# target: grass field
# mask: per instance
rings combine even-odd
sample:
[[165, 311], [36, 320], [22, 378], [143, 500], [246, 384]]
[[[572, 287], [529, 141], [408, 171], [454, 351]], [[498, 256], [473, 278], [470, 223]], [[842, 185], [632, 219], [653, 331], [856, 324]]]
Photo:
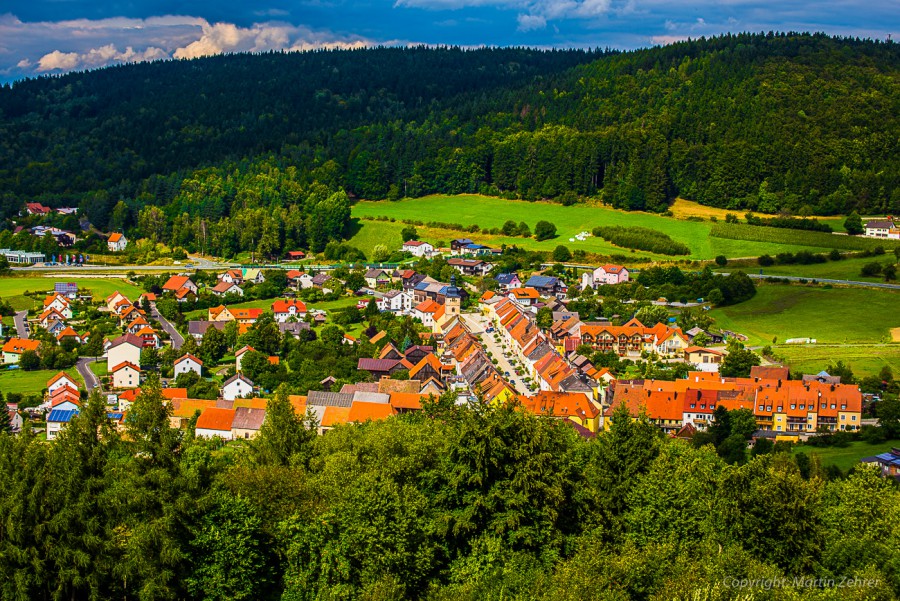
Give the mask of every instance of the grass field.
[[[731, 210], [708, 206], [692, 201], [681, 198], [677, 198], [669, 209], [675, 218], [680, 219], [686, 219], [690, 217], [700, 217], [707, 220], [714, 218], [724, 221], [728, 214], [732, 214], [737, 215], [739, 219], [743, 221], [746, 211], [738, 210]], [[833, 231], [840, 232], [845, 231], [844, 224], [845, 216], [831, 216], [827, 217], [814, 217], [819, 221], [827, 224], [831, 227]]]
[[884, 366], [889, 366], [894, 374], [900, 374], [900, 344], [873, 345], [866, 344], [860, 345], [780, 345], [773, 347], [776, 354], [785, 357], [791, 369], [809, 373], [817, 373], [833, 363], [841, 361], [850, 366], [857, 377], [877, 375]]
[[890, 341], [890, 328], [900, 326], [900, 291], [853, 288], [832, 288], [765, 284], [759, 286], [757, 294], [751, 300], [732, 306], [714, 309], [710, 313], [719, 327], [749, 335], [751, 344], [770, 344], [774, 336], [781, 342], [790, 338], [813, 337], [821, 343], [873, 343]]
[[77, 283], [80, 289], [89, 291], [93, 295], [95, 300], [102, 300], [117, 290], [128, 297], [134, 299], [144, 291], [139, 287], [134, 285], [121, 278], [74, 278], [66, 276], [58, 277], [14, 277], [0, 277], [0, 298], [6, 299], [15, 310], [31, 309], [37, 301], [30, 297], [24, 296], [25, 291], [39, 291], [43, 292], [52, 291], [55, 282], [72, 281]]
[[[547, 220], [557, 225], [558, 237], [540, 243], [532, 238], [496, 236], [479, 233], [469, 234], [453, 230], [430, 231], [420, 227], [420, 237], [431, 242], [465, 236], [489, 245], [515, 244], [529, 249], [551, 251], [559, 244], [597, 254], [630, 254], [630, 250], [617, 247], [602, 239], [591, 237], [582, 242], [568, 240], [581, 231], [590, 231], [598, 225], [630, 225], [657, 229], [690, 246], [692, 253], [684, 259], [709, 260], [720, 254], [730, 257], [747, 257], [811, 249], [803, 246], [709, 237], [713, 222], [697, 222], [638, 212], [626, 212], [604, 207], [578, 205], [566, 207], [553, 203], [513, 201], [475, 195], [433, 196], [394, 202], [360, 202], [353, 206], [352, 214], [355, 218], [386, 216], [400, 220], [435, 221], [499, 229], [506, 220], [525, 221], [532, 229], [539, 220]], [[349, 243], [368, 253], [375, 244], [386, 244], [390, 248], [399, 247], [401, 223], [361, 220]], [[641, 256], [649, 256], [662, 260], [670, 260], [674, 258], [640, 252]]]
[[[860, 272], [863, 266], [868, 263], [877, 262], [885, 265], [894, 262], [895, 258], [893, 254], [881, 256], [871, 257], [857, 257], [817, 264], [803, 265], [796, 264], [790, 265], [775, 265], [767, 267], [761, 267], [756, 264], [739, 268], [749, 273], [757, 273], [761, 270], [763, 274], [803, 277], [813, 279], [837, 279], [872, 282], [880, 282], [884, 281], [882, 277], [870, 277], [862, 276]], [[723, 268], [717, 268], [714, 270], [728, 272], [737, 269], [738, 267], [727, 265]]]
[[[59, 372], [58, 370], [47, 370], [25, 371], [20, 369], [12, 370], [2, 369], [0, 372], [0, 391], [7, 393], [11, 392], [24, 394], [31, 393], [39, 394], [46, 390], [47, 382]], [[76, 380], [80, 387], [83, 387], [84, 381], [74, 367], [65, 371]]]
[[863, 458], [890, 451], [892, 447], [900, 447], [900, 439], [872, 445], [864, 441], [851, 442], [847, 447], [815, 447], [807, 445], [799, 445], [794, 447], [794, 453], [804, 453], [818, 456], [823, 467], [830, 465], [835, 465], [843, 470], [851, 468]]

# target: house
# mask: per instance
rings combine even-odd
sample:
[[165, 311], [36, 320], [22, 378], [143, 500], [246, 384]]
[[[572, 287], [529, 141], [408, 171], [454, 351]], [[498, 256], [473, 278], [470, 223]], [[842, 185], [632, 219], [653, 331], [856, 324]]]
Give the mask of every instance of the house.
[[24, 339], [13, 337], [4, 344], [2, 348], [3, 362], [6, 365], [19, 363], [22, 353], [29, 351], [37, 352], [41, 342], [34, 340]]
[[210, 326], [223, 331], [227, 322], [223, 321], [195, 320], [188, 321], [188, 332], [195, 340], [200, 341]]
[[235, 317], [226, 305], [220, 305], [216, 307], [212, 307], [208, 309], [208, 321], [223, 322], [234, 321]]
[[213, 407], [209, 407], [202, 410], [197, 420], [195, 430], [195, 436], [203, 438], [213, 438], [217, 437], [226, 440], [232, 440], [232, 425], [234, 420], [236, 409]]
[[6, 410], [8, 414], [10, 423], [10, 431], [15, 434], [20, 432], [24, 423], [22, 417], [18, 411], [18, 403], [6, 403]]
[[464, 275], [475, 276], [484, 276], [492, 269], [492, 265], [484, 261], [476, 259], [451, 258], [446, 262], [452, 267]]
[[210, 293], [217, 296], [224, 296], [230, 294], [232, 295], [243, 296], [244, 292], [236, 283], [230, 283], [223, 280], [217, 283], [217, 285], [209, 289]]
[[552, 418], [569, 420], [595, 434], [600, 430], [601, 407], [584, 394], [575, 392], [563, 392], [541, 391], [533, 397], [519, 396], [519, 402], [524, 410], [537, 415], [544, 415]]
[[540, 301], [540, 295], [536, 289], [525, 287], [511, 289], [507, 297], [524, 307], [529, 307]]
[[112, 341], [106, 355], [107, 355], [108, 371], [112, 372], [114, 367], [127, 362], [140, 368], [140, 356], [144, 343], [143, 339], [133, 334], [125, 334]]
[[370, 288], [374, 288], [382, 286], [388, 286], [391, 282], [391, 276], [390, 272], [384, 269], [373, 268], [367, 270], [364, 275], [364, 278], [367, 284]]
[[241, 269], [230, 269], [223, 273], [218, 276], [219, 282], [225, 282], [231, 284], [241, 285], [244, 281], [243, 277], [243, 273]]
[[251, 351], [255, 351], [255, 349], [249, 346], [245, 346], [235, 352], [236, 371], [239, 372], [242, 370], [242, 361], [243, 357], [246, 353]]
[[542, 296], [564, 298], [568, 290], [566, 285], [558, 278], [553, 276], [533, 275], [525, 282], [524, 287], [536, 289]]
[[310, 330], [310, 324], [304, 321], [302, 322], [295, 322], [279, 323], [277, 324], [280, 332], [284, 335], [290, 335], [298, 339], [303, 331], [307, 331]]
[[223, 399], [228, 400], [233, 400], [237, 398], [244, 397], [252, 394], [254, 390], [254, 383], [239, 372], [227, 380], [223, 383], [222, 392]]
[[629, 280], [629, 272], [624, 266], [607, 264], [587, 272], [582, 275], [582, 289], [591, 288], [596, 288], [601, 285], [611, 285], [628, 282]]
[[142, 329], [150, 325], [148, 321], [141, 315], [138, 315], [133, 321], [126, 326], [126, 332], [137, 335]]
[[185, 302], [192, 301], [196, 300], [197, 295], [194, 291], [187, 287], [183, 287], [174, 292], [174, 296], [176, 300], [180, 303]]
[[307, 308], [304, 302], [299, 300], [278, 300], [273, 303], [271, 307], [273, 312], [275, 321], [279, 323], [285, 323], [292, 319], [301, 320], [306, 316]]
[[117, 305], [123, 301], [128, 302], [126, 297], [119, 292], [120, 291], [116, 291], [105, 299], [105, 303], [108, 310], [113, 313], [116, 313], [116, 309]]
[[377, 301], [378, 307], [380, 311], [388, 311], [396, 313], [403, 313], [411, 310], [412, 300], [412, 295], [398, 290], [390, 290], [381, 298]]
[[110, 370], [112, 373], [113, 388], [134, 388], [140, 386], [140, 377], [141, 369], [136, 365], [126, 361], [114, 366]]
[[255, 268], [246, 268], [242, 270], [242, 275], [244, 282], [248, 282], [256, 284], [264, 283], [265, 279], [261, 269]]
[[55, 440], [61, 431], [65, 429], [71, 421], [78, 413], [78, 409], [52, 409], [48, 415], [46, 420], [47, 426], [47, 440]]
[[201, 376], [203, 362], [198, 358], [191, 354], [185, 354], [174, 362], [174, 374], [176, 378], [179, 375], [184, 373], [193, 372], [200, 376]]
[[135, 335], [142, 339], [143, 347], [148, 348], [159, 348], [161, 345], [161, 340], [157, 332], [153, 328], [146, 326], [139, 330]]
[[285, 273], [289, 284], [292, 288], [299, 290], [313, 287], [313, 276], [305, 272], [298, 270], [289, 270]]
[[873, 464], [878, 467], [883, 477], [890, 478], [900, 481], [900, 448], [892, 447], [890, 451], [875, 456], [863, 458], [860, 462]]
[[415, 319], [419, 319], [424, 326], [431, 327], [434, 325], [437, 312], [443, 307], [433, 300], [425, 300], [414, 307], [410, 314]]
[[44, 299], [43, 304], [44, 310], [53, 309], [63, 315], [65, 319], [71, 319], [73, 315], [69, 300], [64, 295], [54, 291], [54, 294], [48, 296]]
[[521, 287], [521, 281], [516, 273], [504, 273], [498, 275], [495, 279], [499, 285], [499, 289], [503, 292], [508, 292], [513, 289]]
[[284, 254], [286, 259], [292, 261], [296, 261], [304, 259], [306, 255], [303, 251], [297, 250], [292, 251], [288, 251]]
[[461, 253], [465, 247], [474, 243], [473, 240], [466, 238], [462, 238], [460, 239], [455, 239], [451, 241], [450, 245], [452, 253], [457, 254]]
[[892, 218], [888, 217], [887, 219], [871, 220], [865, 224], [865, 236], [872, 237], [890, 239], [900, 239], [900, 228]]
[[175, 293], [184, 288], [185, 288], [195, 295], [198, 293], [198, 286], [191, 280], [189, 276], [180, 275], [176, 275], [170, 277], [163, 286], [163, 291]]
[[435, 249], [434, 246], [429, 243], [415, 240], [411, 240], [403, 243], [401, 250], [405, 252], [408, 252], [417, 257], [428, 257], [434, 254]]
[[377, 381], [383, 376], [389, 376], [397, 371], [404, 369], [409, 369], [411, 366], [405, 360], [361, 358], [358, 361], [358, 370], [363, 371], [369, 371]]
[[119, 252], [125, 250], [127, 246], [127, 240], [123, 233], [112, 233], [109, 237], [107, 243], [109, 251], [114, 252]]
[[700, 371], [718, 371], [719, 365], [722, 361], [724, 353], [711, 349], [695, 346], [691, 346], [684, 349], [685, 361], [697, 365]]
[[49, 214], [52, 210], [50, 208], [40, 203], [26, 203], [26, 211], [28, 215], [41, 215], [41, 216]]
[[56, 389], [67, 386], [75, 390], [79, 389], [76, 381], [64, 371], [61, 371], [48, 381], [47, 388], [48, 386], [48, 391], [51, 395]]
[[77, 283], [71, 282], [56, 282], [54, 285], [54, 293], [63, 296], [69, 300], [76, 300], [79, 291]]
[[38, 321], [44, 329], [50, 330], [50, 324], [53, 322], [58, 322], [65, 323], [66, 317], [55, 309], [51, 308], [46, 310], [38, 317]]
[[258, 434], [265, 419], [266, 415], [266, 410], [261, 408], [245, 407], [236, 407], [234, 410], [234, 416], [232, 424], [232, 439], [234, 440], [255, 438]]
[[60, 331], [56, 335], [57, 342], [61, 344], [68, 340], [73, 341], [79, 344], [82, 342], [80, 335], [70, 326], [66, 326]]

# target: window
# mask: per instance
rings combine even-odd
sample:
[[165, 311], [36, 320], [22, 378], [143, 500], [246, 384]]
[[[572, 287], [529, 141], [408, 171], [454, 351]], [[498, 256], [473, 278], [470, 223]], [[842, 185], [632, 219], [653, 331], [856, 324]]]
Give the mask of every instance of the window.
[[851, 421], [856, 421], [856, 415], [852, 415], [854, 416], [851, 416]]
[[776, 430], [780, 432], [781, 430], [782, 432], [782, 426], [778, 425], [780, 426], [777, 426]]
[[790, 407], [792, 410], [795, 409], [796, 409], [796, 404], [791, 404]]
[[842, 410], [846, 410], [847, 407], [846, 404], [842, 404], [841, 407]]
[[695, 409], [696, 408], [696, 404], [695, 403], [691, 403], [690, 406], [691, 409]]
[[777, 409], [778, 412], [782, 412], [783, 410], [783, 406], [778, 406]]
[[759, 405], [758, 408], [759, 411], [763, 411], [764, 409], [764, 405]]
[[842, 421], [846, 420], [846, 416], [842, 414], [840, 417], [840, 418]]
[[835, 409], [836, 408], [836, 404], [834, 403], [832, 403], [830, 407], [831, 409]]

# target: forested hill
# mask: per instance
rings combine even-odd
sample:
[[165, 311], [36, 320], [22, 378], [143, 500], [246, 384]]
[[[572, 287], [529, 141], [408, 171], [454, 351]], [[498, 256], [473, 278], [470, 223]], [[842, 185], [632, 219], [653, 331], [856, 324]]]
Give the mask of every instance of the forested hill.
[[[580, 197], [598, 197], [621, 208], [661, 210], [677, 195], [730, 209], [822, 214], [900, 212], [900, 48], [896, 44], [797, 34], [743, 35], [691, 41], [628, 53], [508, 49], [387, 49], [212, 57], [193, 61], [130, 65], [81, 74], [27, 81], [0, 89], [0, 192], [10, 209], [25, 197], [41, 197], [52, 205], [96, 197], [100, 190], [110, 206], [122, 198], [135, 216], [149, 203], [171, 208], [169, 214], [181, 214], [183, 207], [170, 207], [185, 180], [197, 181], [196, 168], [217, 167], [220, 174], [249, 169], [247, 159], [297, 171], [301, 184], [325, 177], [353, 195], [370, 198], [473, 192], [531, 199], [551, 198], [568, 203]], [[226, 195], [208, 218], [229, 214], [233, 198]]]

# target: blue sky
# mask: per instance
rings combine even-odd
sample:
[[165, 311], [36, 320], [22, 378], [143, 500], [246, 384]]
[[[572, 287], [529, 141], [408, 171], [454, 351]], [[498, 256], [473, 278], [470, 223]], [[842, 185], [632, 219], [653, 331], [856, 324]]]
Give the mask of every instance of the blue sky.
[[732, 31], [822, 31], [831, 34], [885, 39], [889, 33], [900, 37], [900, 8], [896, 0], [822, 0], [818, 2], [749, 0], [267, 0], [255, 2], [228, 0], [185, 2], [138, 0], [111, 1], [61, 0], [3, 0], [0, 4], [0, 80], [99, 67], [115, 63], [172, 58], [188, 58], [224, 52], [363, 46], [377, 44], [525, 45], [543, 47], [610, 47], [628, 49]]

